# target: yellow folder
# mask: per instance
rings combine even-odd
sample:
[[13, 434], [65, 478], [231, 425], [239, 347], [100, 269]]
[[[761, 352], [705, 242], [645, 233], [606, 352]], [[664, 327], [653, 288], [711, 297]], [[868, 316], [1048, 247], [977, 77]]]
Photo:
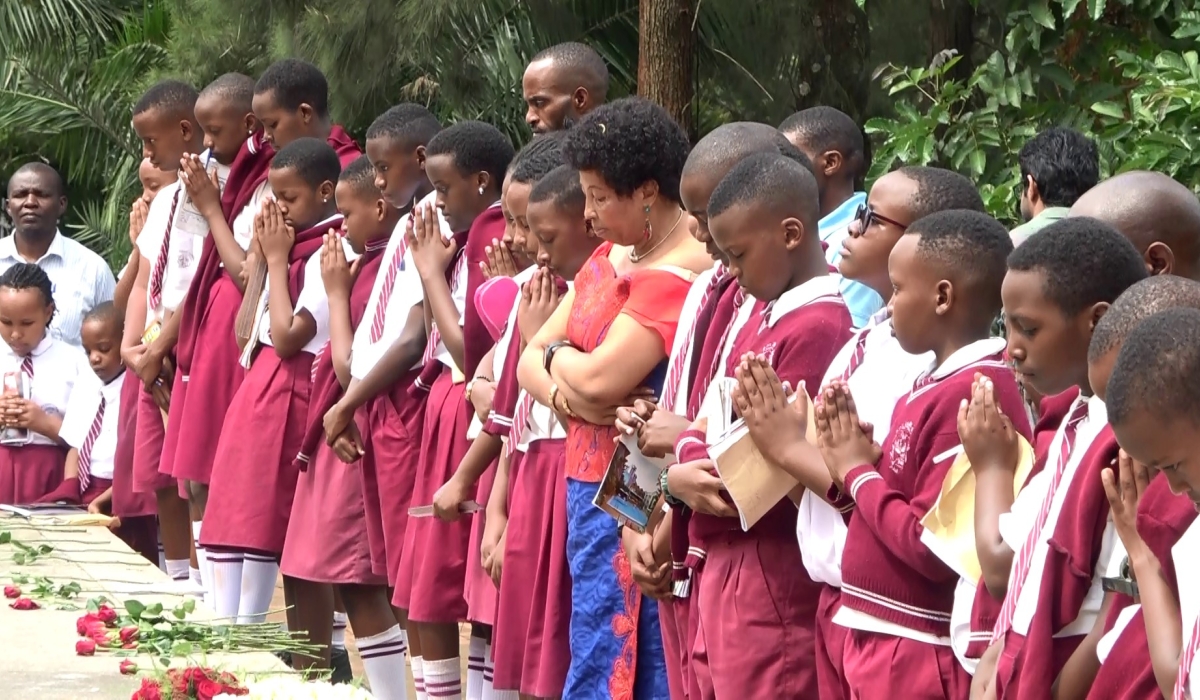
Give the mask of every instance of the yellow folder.
[[[982, 575], [976, 547], [974, 528], [974, 511], [976, 480], [967, 455], [963, 452], [958, 455], [945, 478], [938, 499], [921, 521], [925, 529], [921, 540], [961, 576], [976, 583]], [[1031, 473], [1034, 463], [1034, 452], [1029, 442], [1019, 435], [1020, 458], [1014, 477], [1014, 495], [1019, 492]]]

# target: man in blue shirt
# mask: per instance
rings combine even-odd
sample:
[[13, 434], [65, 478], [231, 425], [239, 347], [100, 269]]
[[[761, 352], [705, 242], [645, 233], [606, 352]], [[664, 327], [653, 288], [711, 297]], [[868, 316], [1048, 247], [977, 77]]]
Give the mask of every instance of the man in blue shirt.
[[[812, 161], [821, 194], [819, 232], [829, 264], [836, 266], [840, 260], [843, 240], [847, 237], [849, 224], [855, 219], [859, 208], [865, 206], [867, 197], [863, 184], [870, 162], [862, 130], [848, 115], [832, 107], [820, 106], [803, 110], [786, 119], [778, 129]], [[874, 314], [884, 307], [886, 300], [869, 287], [861, 283], [843, 279], [839, 287], [851, 313], [855, 328], [865, 326]]]

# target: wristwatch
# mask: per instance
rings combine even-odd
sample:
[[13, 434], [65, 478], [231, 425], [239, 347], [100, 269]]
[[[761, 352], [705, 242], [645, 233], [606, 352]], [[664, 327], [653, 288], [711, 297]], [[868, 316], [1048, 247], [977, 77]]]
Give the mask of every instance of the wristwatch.
[[472, 403], [472, 393], [475, 386], [478, 381], [484, 381], [491, 382], [492, 378], [480, 375], [475, 377], [467, 383], [464, 389], [464, 397], [468, 403]]
[[543, 363], [545, 371], [549, 373], [554, 355], [559, 350], [565, 347], [574, 347], [569, 341], [562, 340], [564, 341], [556, 341], [547, 346], [544, 352]]
[[660, 491], [667, 504], [673, 507], [683, 505], [683, 502], [671, 494], [668, 487], [668, 473], [670, 466], [660, 471]]

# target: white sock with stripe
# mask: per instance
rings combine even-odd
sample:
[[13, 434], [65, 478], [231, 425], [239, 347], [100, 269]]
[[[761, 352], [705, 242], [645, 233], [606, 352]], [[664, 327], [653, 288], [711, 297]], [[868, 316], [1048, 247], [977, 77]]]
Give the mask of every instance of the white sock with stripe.
[[191, 525], [199, 571], [198, 582], [204, 590], [204, 601], [211, 606], [213, 594], [212, 577], [212, 568], [208, 561], [208, 557], [207, 550], [199, 544], [202, 525], [202, 521], [193, 521]]
[[519, 700], [519, 692], [515, 690], [495, 690], [494, 683], [495, 662], [493, 654], [493, 646], [490, 642], [486, 648], [486, 658], [484, 676], [484, 689], [483, 700]]
[[[332, 640], [331, 643], [334, 648], [345, 649], [345, 635], [348, 622], [348, 617], [347, 613], [335, 611], [333, 615]], [[361, 643], [360, 645], [360, 653], [361, 651]]]
[[455, 657], [450, 659], [434, 660], [424, 659], [423, 666], [426, 692], [430, 700], [462, 700], [462, 684], [460, 660]]
[[237, 614], [239, 624], [252, 624], [264, 622], [274, 594], [279, 572], [279, 566], [276, 558], [246, 553], [244, 557], [242, 576], [240, 601]]
[[428, 696], [426, 691], [424, 675], [424, 665], [422, 656], [413, 656], [410, 660], [410, 664], [412, 671], [416, 700], [428, 700]]
[[176, 581], [188, 580], [189, 576], [190, 564], [190, 559], [181, 559], [177, 560], [165, 560], [165, 569], [168, 576]]
[[211, 552], [209, 562], [212, 573], [210, 584], [212, 591], [211, 605], [219, 618], [227, 618], [222, 622], [231, 623], [236, 621], [240, 603], [244, 563], [244, 557], [241, 553], [219, 552]]
[[405, 658], [407, 654], [407, 644], [400, 626], [396, 625], [375, 636], [357, 638], [357, 646], [371, 690], [372, 695], [380, 700], [407, 700], [407, 683]]
[[482, 700], [484, 691], [484, 680], [486, 661], [486, 642], [482, 637], [471, 636], [469, 640], [467, 665], [466, 700]]

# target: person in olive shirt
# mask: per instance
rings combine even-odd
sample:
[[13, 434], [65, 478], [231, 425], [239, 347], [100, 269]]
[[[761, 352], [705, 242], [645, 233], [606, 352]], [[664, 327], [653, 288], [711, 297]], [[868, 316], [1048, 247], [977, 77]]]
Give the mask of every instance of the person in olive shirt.
[[1018, 246], [1027, 238], [1052, 222], [1065, 218], [1071, 206], [1099, 181], [1099, 159], [1096, 143], [1079, 132], [1067, 128], [1053, 127], [1038, 133], [1023, 146], [1018, 156], [1021, 176], [1020, 189], [1020, 213], [1024, 223], [1010, 232], [1014, 246]]

